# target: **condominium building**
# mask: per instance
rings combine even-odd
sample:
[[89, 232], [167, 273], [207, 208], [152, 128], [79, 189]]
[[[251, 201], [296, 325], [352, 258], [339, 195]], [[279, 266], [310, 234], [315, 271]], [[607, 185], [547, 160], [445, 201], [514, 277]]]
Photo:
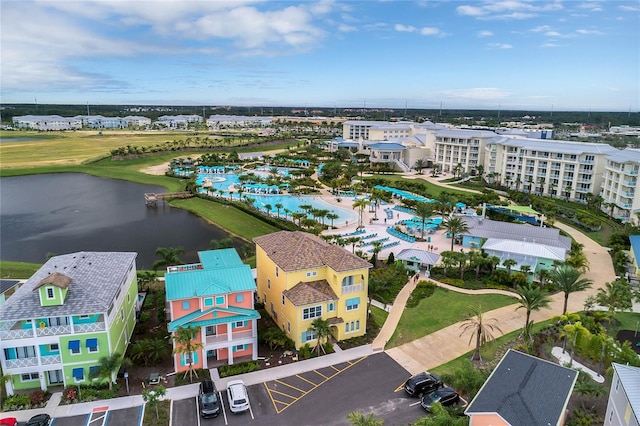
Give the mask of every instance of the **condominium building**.
[[576, 201], [585, 202], [587, 193], [598, 194], [602, 185], [607, 155], [617, 152], [616, 148], [606, 144], [571, 142], [518, 138], [496, 137], [486, 142], [485, 173], [489, 179], [498, 179], [511, 189]]
[[640, 368], [616, 363], [612, 363], [613, 371], [613, 375], [605, 417], [604, 426], [640, 426]]
[[3, 373], [12, 376], [6, 385], [7, 393], [11, 395], [16, 390], [39, 388], [45, 390], [52, 385], [66, 385], [89, 382], [99, 368], [99, 358], [125, 353], [135, 326], [135, 310], [137, 298], [136, 253], [122, 252], [79, 252], [52, 257], [0, 307], [0, 362]]
[[434, 155], [434, 160], [436, 164], [440, 166], [442, 171], [449, 172], [453, 172], [457, 174], [470, 174], [475, 173], [479, 165], [484, 165], [485, 150], [485, 146], [488, 140], [497, 136], [494, 132], [482, 130], [474, 130], [447, 129], [435, 132]]
[[261, 316], [254, 308], [254, 295], [256, 287], [251, 268], [242, 262], [235, 248], [197, 252], [201, 263], [168, 267], [165, 275], [166, 295], [170, 311], [169, 331], [174, 334], [180, 327], [192, 327], [197, 329], [197, 334], [193, 342], [199, 346], [193, 353], [182, 353], [175, 351], [176, 344], [174, 341], [174, 371], [186, 371], [191, 364], [194, 368], [209, 368], [221, 364], [233, 364], [238, 358], [257, 360], [257, 321]]
[[12, 118], [13, 126], [16, 128], [20, 128], [47, 131], [72, 130], [82, 129], [82, 121], [74, 117], [62, 117], [58, 115], [27, 115], [25, 116], [17, 116]]
[[313, 320], [317, 318], [328, 320], [333, 338], [338, 341], [364, 335], [366, 331], [368, 282], [368, 274], [371, 264], [343, 248], [329, 244], [317, 236], [302, 232], [281, 231], [255, 238], [257, 263], [257, 279], [258, 295], [273, 320], [295, 343], [296, 349], [307, 343], [313, 346], [317, 343], [317, 337], [312, 326]]
[[601, 208], [614, 217], [624, 221], [628, 221], [638, 224], [640, 220], [637, 215], [640, 211], [640, 191], [636, 191], [636, 187], [638, 183], [638, 173], [640, 169], [640, 150], [632, 149], [623, 149], [615, 152], [605, 157], [605, 163], [601, 195], [603, 199]]

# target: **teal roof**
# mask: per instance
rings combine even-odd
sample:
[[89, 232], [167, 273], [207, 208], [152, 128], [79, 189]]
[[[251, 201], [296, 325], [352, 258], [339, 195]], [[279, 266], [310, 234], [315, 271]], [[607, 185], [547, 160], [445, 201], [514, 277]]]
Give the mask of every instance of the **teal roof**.
[[256, 286], [250, 266], [242, 263], [235, 249], [224, 249], [220, 250], [204, 251], [198, 253], [204, 269], [197, 269], [185, 271], [172, 272], [165, 274], [166, 297], [168, 301], [197, 297], [212, 296], [247, 291], [256, 291]]
[[[173, 321], [168, 324], [168, 328], [170, 332], [174, 331], [178, 328], [187, 324], [190, 326], [199, 327], [208, 326], [237, 321], [241, 321], [260, 318], [260, 314], [256, 310], [234, 307], [223, 308], [215, 307], [204, 311], [198, 310]], [[235, 315], [221, 317], [217, 317], [217, 312], [223, 312], [232, 313]], [[210, 315], [208, 318], [202, 318], [201, 317]], [[200, 320], [195, 321], [197, 318], [201, 318]]]

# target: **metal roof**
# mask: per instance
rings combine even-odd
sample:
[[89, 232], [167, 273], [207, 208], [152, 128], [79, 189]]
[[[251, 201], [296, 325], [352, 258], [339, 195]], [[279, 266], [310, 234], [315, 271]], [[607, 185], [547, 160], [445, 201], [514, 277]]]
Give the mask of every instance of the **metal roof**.
[[495, 137], [496, 133], [491, 131], [481, 130], [450, 129], [446, 129], [435, 132], [435, 137], [449, 137], [469, 139], [472, 138], [488, 138]]
[[420, 263], [425, 264], [435, 265], [439, 261], [441, 256], [439, 254], [430, 252], [428, 251], [411, 248], [404, 249], [394, 258], [401, 260], [420, 262]]
[[616, 363], [612, 363], [612, 365], [619, 378], [636, 419], [640, 419], [640, 368]]
[[492, 143], [538, 151], [554, 153], [562, 153], [579, 155], [584, 154], [614, 153], [618, 150], [610, 145], [599, 143], [571, 142], [556, 140], [547, 140], [517, 137], [517, 138], [506, 137], [502, 136], [491, 139], [487, 143]]
[[378, 150], [402, 150], [407, 149], [402, 144], [396, 143], [390, 143], [380, 142], [378, 143], [374, 143], [366, 146], [369, 147], [367, 148]]
[[478, 217], [463, 216], [462, 219], [467, 223], [468, 231], [463, 235], [468, 235], [480, 238], [492, 238], [508, 240], [533, 242], [555, 247], [561, 247], [567, 250], [571, 250], [571, 242], [570, 238], [560, 235], [559, 230], [554, 228], [534, 226], [526, 224], [519, 224], [499, 221]]
[[482, 247], [483, 250], [490, 250], [535, 257], [560, 261], [564, 261], [566, 256], [566, 249], [558, 247], [547, 246], [539, 243], [490, 238], [485, 241]]
[[640, 163], [640, 150], [632, 149], [623, 149], [613, 153], [607, 156], [607, 160], [619, 163]]
[[[69, 254], [52, 257], [23, 285], [0, 307], [0, 319], [5, 320], [13, 320], [28, 319], [38, 317], [52, 317], [74, 315], [86, 315], [106, 312], [131, 268], [135, 268], [136, 252], [77, 252]], [[70, 278], [71, 282], [63, 305], [53, 306], [41, 306], [39, 292], [34, 290], [40, 282], [48, 276], [57, 272]]]

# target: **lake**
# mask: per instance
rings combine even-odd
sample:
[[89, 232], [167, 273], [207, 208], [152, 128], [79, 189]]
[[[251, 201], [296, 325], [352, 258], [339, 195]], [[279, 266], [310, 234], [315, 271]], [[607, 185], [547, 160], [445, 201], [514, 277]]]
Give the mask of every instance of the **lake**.
[[186, 211], [159, 202], [158, 208], [147, 207], [144, 202], [144, 192], [165, 192], [164, 187], [137, 184], [122, 180], [101, 178], [83, 174], [67, 173], [0, 178], [0, 259], [40, 263], [45, 263], [47, 253], [62, 254], [80, 251], [134, 251], [138, 253], [137, 262], [138, 269], [150, 269], [154, 261], [160, 259], [154, 255], [158, 247], [185, 247], [185, 254], [180, 257], [187, 263], [198, 262], [197, 251], [208, 249], [211, 240], [230, 236], [225, 231]]

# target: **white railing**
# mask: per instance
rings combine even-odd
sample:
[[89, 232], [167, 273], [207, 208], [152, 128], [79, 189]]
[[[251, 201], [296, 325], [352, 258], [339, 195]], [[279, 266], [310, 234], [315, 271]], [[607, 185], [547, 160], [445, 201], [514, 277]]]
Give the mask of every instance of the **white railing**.
[[36, 334], [39, 336], [51, 336], [63, 334], [71, 334], [71, 328], [68, 324], [64, 326], [53, 326], [40, 328], [36, 328]]
[[349, 294], [359, 292], [363, 290], [364, 289], [364, 285], [362, 284], [358, 284], [356, 285], [342, 286], [341, 289], [342, 294]]
[[58, 353], [58, 355], [53, 355], [41, 356], [41, 364], [44, 365], [58, 364], [61, 363], [61, 357]]
[[104, 331], [105, 329], [105, 323], [103, 322], [96, 322], [94, 323], [78, 324], [74, 324], [74, 329], [75, 333], [95, 332], [100, 331]]
[[6, 360], [6, 365], [8, 369], [35, 366], [39, 365], [38, 364], [38, 358], [34, 357], [29, 357], [31, 358], [25, 358]]
[[236, 340], [244, 339], [253, 337], [253, 330], [245, 330], [247, 331], [242, 331], [231, 333], [231, 339], [229, 339], [229, 335], [228, 333], [212, 335], [206, 336], [206, 345], [216, 344], [214, 343], [228, 342], [226, 341], [232, 342]]
[[17, 339], [30, 338], [34, 337], [33, 330], [31, 329], [18, 329], [15, 330], [0, 331], [0, 340], [6, 340]]

